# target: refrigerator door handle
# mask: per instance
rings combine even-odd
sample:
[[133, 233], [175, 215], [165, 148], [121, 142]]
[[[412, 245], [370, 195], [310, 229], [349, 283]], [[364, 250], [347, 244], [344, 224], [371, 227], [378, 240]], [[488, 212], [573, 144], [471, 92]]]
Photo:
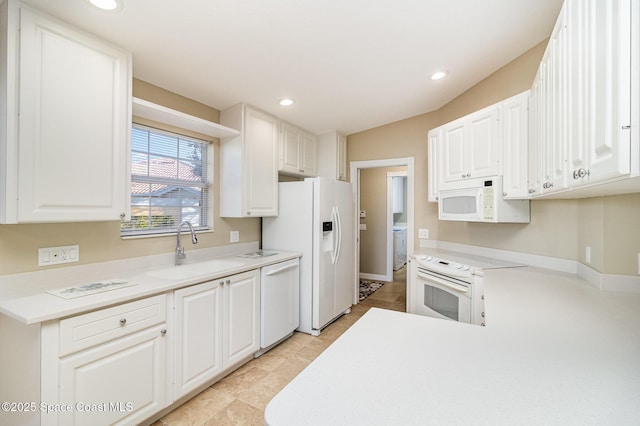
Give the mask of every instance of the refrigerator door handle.
[[333, 206], [331, 211], [332, 221], [334, 224], [332, 232], [333, 232], [333, 236], [331, 256], [331, 262], [334, 266], [335, 265], [337, 260], [337, 244], [338, 228], [336, 210], [335, 206]]
[[342, 240], [342, 227], [340, 215], [340, 211], [339, 211], [337, 206], [334, 206], [335, 215], [336, 221], [337, 234], [335, 236], [337, 241], [336, 244], [335, 260], [334, 264], [337, 263], [340, 257], [341, 246]]

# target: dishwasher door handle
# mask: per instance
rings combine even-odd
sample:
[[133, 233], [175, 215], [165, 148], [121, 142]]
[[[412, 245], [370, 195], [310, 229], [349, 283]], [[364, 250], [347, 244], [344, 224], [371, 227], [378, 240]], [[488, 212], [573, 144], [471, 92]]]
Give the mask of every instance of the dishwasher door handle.
[[265, 276], [271, 276], [290, 269], [295, 268], [299, 266], [297, 263], [291, 263], [293, 264], [286, 265], [282, 267], [266, 272]]

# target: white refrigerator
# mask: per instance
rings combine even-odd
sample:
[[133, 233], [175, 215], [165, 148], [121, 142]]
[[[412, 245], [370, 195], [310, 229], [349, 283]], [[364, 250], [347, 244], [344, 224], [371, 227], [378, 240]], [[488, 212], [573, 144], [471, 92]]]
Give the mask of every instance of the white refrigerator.
[[322, 328], [344, 313], [348, 313], [354, 301], [356, 286], [354, 263], [354, 221], [352, 188], [350, 183], [324, 178], [307, 178], [303, 181], [287, 182], [279, 182], [279, 213], [277, 217], [265, 217], [262, 221], [262, 245], [265, 250], [293, 251], [302, 253], [300, 260], [300, 323], [297, 330], [317, 336]]

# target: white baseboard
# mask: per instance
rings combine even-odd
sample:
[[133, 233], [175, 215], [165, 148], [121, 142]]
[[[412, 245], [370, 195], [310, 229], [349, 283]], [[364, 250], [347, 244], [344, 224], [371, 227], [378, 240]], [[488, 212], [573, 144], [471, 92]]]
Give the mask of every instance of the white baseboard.
[[388, 277], [385, 275], [376, 274], [360, 273], [358, 278], [362, 279], [374, 281], [382, 281], [389, 282], [393, 281], [393, 277]]
[[623, 275], [603, 274], [594, 270], [588, 266], [578, 262], [578, 277], [584, 280], [596, 288], [608, 291], [632, 293], [640, 294], [640, 276]]

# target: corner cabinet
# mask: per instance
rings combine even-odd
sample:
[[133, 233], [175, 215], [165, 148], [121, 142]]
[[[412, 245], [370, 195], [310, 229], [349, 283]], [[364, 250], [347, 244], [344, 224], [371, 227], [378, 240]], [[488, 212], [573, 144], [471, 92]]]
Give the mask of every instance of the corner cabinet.
[[314, 135], [286, 122], [281, 122], [280, 132], [279, 155], [279, 170], [281, 173], [299, 176], [316, 176], [317, 172], [317, 161], [316, 157], [317, 147], [317, 139]]
[[2, 109], [0, 143], [2, 157], [0, 223], [100, 221], [127, 219], [129, 215], [129, 154], [131, 118], [131, 55], [120, 48], [74, 28], [17, 1], [7, 0], [0, 7], [0, 19], [2, 23]]
[[227, 110], [222, 111], [220, 116], [221, 124], [240, 131], [240, 135], [221, 139], [220, 150], [220, 217], [252, 217], [277, 216], [278, 210], [278, 119], [246, 104], [240, 104]]
[[319, 136], [319, 140], [317, 153], [318, 161], [318, 175], [324, 177], [345, 181], [348, 179], [347, 150], [347, 137], [341, 133], [333, 131]]

